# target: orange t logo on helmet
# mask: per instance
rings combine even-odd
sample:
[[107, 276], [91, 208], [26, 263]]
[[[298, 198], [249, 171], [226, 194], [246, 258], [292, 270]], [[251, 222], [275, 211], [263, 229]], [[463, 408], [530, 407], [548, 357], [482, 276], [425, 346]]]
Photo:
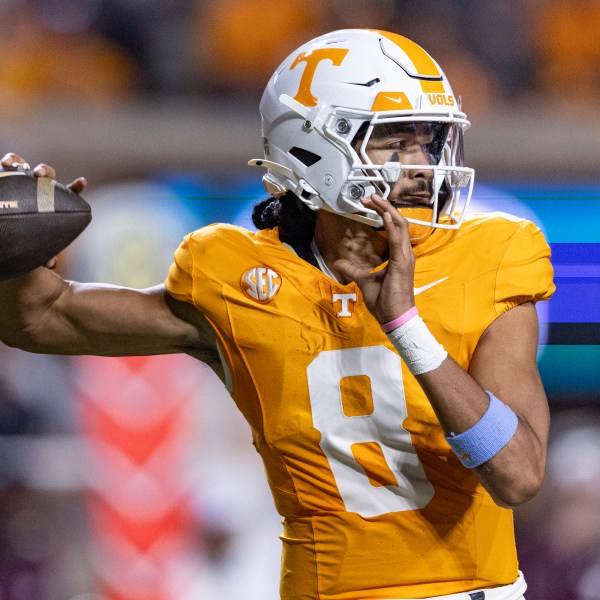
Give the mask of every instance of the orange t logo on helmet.
[[298, 91], [294, 98], [296, 100], [305, 106], [316, 106], [318, 99], [311, 93], [311, 85], [318, 65], [321, 61], [329, 59], [335, 66], [340, 66], [349, 50], [340, 48], [321, 48], [299, 54], [290, 67], [290, 70], [294, 69], [300, 62], [307, 62], [301, 78]]

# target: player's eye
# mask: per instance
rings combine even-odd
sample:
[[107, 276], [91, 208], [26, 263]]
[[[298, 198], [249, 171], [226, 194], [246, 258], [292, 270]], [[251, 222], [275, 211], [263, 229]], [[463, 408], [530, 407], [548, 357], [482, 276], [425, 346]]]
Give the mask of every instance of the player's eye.
[[396, 149], [397, 150], [404, 151], [408, 148], [408, 144], [407, 140], [402, 139], [404, 140], [395, 140], [388, 144], [388, 148]]

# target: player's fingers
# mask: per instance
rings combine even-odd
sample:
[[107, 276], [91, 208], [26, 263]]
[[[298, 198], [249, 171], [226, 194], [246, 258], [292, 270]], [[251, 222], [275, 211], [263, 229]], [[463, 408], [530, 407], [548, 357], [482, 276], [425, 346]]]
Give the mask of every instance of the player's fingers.
[[[22, 156], [11, 152], [4, 155], [0, 161], [0, 165], [6, 170], [15, 170], [24, 172], [28, 174], [32, 174], [38, 177], [47, 177], [53, 179], [57, 179], [56, 170], [52, 167], [44, 163], [40, 163], [33, 170]], [[87, 187], [87, 181], [84, 177], [79, 177], [66, 186], [78, 195]]]
[[363, 268], [352, 261], [348, 259], [339, 259], [334, 262], [334, 267], [338, 270], [350, 280], [357, 281], [369, 272]]
[[406, 254], [410, 249], [410, 241], [407, 221], [390, 202], [374, 194], [361, 200], [364, 206], [376, 211], [383, 220], [383, 224], [387, 234], [392, 254], [400, 252]]
[[411, 264], [413, 254], [409, 239], [408, 224], [401, 216], [401, 222], [390, 212], [385, 212], [382, 217], [384, 226], [387, 233], [389, 249], [389, 266], [398, 265], [403, 271], [406, 266]]
[[1, 159], [0, 163], [5, 170], [16, 170], [23, 167], [23, 165], [28, 165], [24, 158], [19, 155], [15, 153], [9, 152]]
[[24, 158], [17, 154], [11, 152], [4, 155], [0, 162], [1, 165], [4, 170], [15, 171], [20, 171], [28, 174], [32, 174], [39, 177], [43, 177], [56, 178], [56, 173], [55, 169], [44, 163], [37, 165], [33, 170]]
[[386, 211], [385, 216], [387, 223], [386, 229], [390, 243], [398, 247], [398, 248], [402, 253], [404, 255], [412, 254], [412, 248], [410, 242], [409, 223], [391, 204], [389, 210]]
[[372, 195], [361, 198], [361, 201], [365, 207], [369, 208], [376, 211], [382, 218], [385, 213], [388, 213], [393, 216], [399, 216], [398, 211], [392, 206], [388, 200], [385, 200], [380, 196], [376, 194], [372, 194]]
[[56, 180], [56, 172], [54, 168], [44, 163], [40, 163], [33, 170], [33, 174], [38, 177], [48, 177]]
[[67, 185], [68, 188], [75, 193], [80, 194], [84, 190], [87, 185], [87, 180], [83, 177], [79, 177]]

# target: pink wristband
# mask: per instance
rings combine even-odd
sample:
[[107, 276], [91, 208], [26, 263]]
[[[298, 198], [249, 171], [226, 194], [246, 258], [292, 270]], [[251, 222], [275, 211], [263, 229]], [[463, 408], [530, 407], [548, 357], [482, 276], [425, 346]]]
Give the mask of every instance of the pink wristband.
[[382, 331], [387, 334], [408, 322], [410, 320], [414, 317], [418, 315], [418, 310], [416, 306], [414, 306], [408, 310], [404, 313], [391, 321], [381, 325]]

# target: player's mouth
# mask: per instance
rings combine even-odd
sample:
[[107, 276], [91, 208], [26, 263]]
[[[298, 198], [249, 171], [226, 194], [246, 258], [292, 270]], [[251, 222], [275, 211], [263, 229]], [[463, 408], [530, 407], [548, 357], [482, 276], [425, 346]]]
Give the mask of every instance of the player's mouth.
[[415, 194], [405, 195], [394, 199], [389, 199], [389, 202], [396, 208], [413, 208], [417, 207], [430, 208], [432, 207], [431, 197], [431, 193], [419, 193]]

